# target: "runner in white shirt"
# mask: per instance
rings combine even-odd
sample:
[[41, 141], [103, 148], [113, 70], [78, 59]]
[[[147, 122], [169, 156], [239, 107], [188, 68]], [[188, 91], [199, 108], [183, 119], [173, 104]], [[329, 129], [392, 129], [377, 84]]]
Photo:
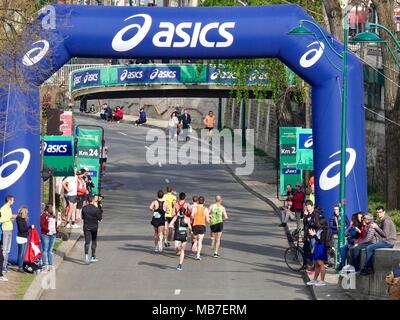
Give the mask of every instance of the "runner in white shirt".
[[67, 213], [67, 228], [78, 228], [81, 227], [77, 224], [75, 224], [76, 215], [77, 197], [77, 182], [78, 184], [76, 172], [75, 176], [67, 177], [63, 182], [63, 186], [67, 193], [68, 208]]

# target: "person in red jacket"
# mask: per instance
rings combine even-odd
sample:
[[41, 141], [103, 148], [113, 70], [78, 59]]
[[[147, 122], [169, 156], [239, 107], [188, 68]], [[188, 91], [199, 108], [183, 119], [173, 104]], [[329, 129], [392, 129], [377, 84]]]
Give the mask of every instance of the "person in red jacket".
[[294, 192], [293, 199], [292, 197], [293, 204], [293, 208], [295, 212], [295, 215], [297, 223], [297, 229], [301, 229], [301, 223], [303, 212], [304, 207], [303, 206], [305, 197], [305, 193], [301, 190], [301, 184], [297, 182], [296, 186], [296, 190]]

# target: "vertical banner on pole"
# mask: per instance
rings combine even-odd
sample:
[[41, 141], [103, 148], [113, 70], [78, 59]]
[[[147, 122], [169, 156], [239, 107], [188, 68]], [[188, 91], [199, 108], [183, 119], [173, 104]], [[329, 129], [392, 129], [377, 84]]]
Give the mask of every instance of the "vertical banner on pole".
[[279, 195], [282, 197], [286, 196], [286, 187], [289, 183], [293, 186], [297, 183], [302, 181], [302, 171], [296, 167], [297, 143], [297, 133], [298, 127], [279, 127], [279, 139], [280, 161], [280, 188]]
[[297, 133], [297, 141], [296, 164], [296, 168], [304, 170], [313, 170], [313, 143], [312, 128], [298, 128]]
[[92, 127], [78, 126], [76, 131], [77, 145], [77, 170], [84, 169], [88, 171], [88, 174], [91, 178], [95, 186], [93, 189], [93, 194], [99, 193], [100, 171], [100, 166], [99, 162], [101, 145], [102, 145], [103, 135], [103, 129], [100, 127]]

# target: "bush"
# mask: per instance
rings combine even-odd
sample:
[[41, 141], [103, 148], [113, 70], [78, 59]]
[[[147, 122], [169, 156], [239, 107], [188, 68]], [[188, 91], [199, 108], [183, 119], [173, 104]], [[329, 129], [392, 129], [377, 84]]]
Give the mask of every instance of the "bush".
[[[370, 193], [368, 196], [368, 211], [375, 216], [376, 207], [380, 206], [384, 206], [386, 209], [386, 201], [384, 195], [379, 193]], [[400, 210], [389, 210], [391, 211], [387, 211], [387, 214], [392, 217], [393, 220], [396, 226], [398, 232], [400, 232]]]

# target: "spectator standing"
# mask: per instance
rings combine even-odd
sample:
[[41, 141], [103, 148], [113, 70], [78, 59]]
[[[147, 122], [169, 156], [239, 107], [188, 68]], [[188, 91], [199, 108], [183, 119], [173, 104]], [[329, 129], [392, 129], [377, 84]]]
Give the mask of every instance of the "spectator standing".
[[17, 235], [16, 240], [18, 247], [18, 272], [24, 273], [23, 266], [24, 259], [26, 252], [27, 245], [30, 227], [28, 225], [28, 209], [26, 206], [22, 206], [18, 211], [18, 215], [16, 219], [18, 231]]
[[288, 222], [289, 218], [294, 216], [293, 205], [292, 201], [289, 197], [286, 201], [286, 205], [284, 205], [281, 209], [281, 224], [278, 226], [282, 227], [286, 227]]
[[2, 266], [4, 274], [5, 273], [9, 272], [8, 267], [8, 256], [11, 250], [12, 241], [13, 223], [17, 216], [12, 214], [12, 210], [11, 207], [14, 203], [14, 198], [11, 194], [5, 197], [5, 203], [0, 209], [0, 222], [2, 229], [3, 251], [4, 261]]
[[[335, 204], [333, 208], [333, 213], [329, 221], [329, 234], [333, 244], [333, 247], [337, 247], [338, 234], [338, 230], [340, 225], [341, 216], [340, 218], [340, 209], [339, 204]], [[345, 222], [345, 228], [347, 229], [349, 226], [349, 221], [346, 215]]]
[[214, 117], [213, 111], [209, 111], [208, 115], [204, 118], [203, 122], [205, 126], [205, 129], [208, 130], [208, 138], [210, 142], [212, 138], [212, 130], [214, 129], [216, 122], [215, 115]]
[[67, 194], [68, 207], [67, 214], [67, 228], [79, 228], [79, 225], [75, 223], [76, 218], [77, 202], [78, 177], [76, 172], [74, 176], [66, 177], [63, 183], [64, 188]]
[[105, 143], [105, 140], [102, 140], [102, 146], [100, 152], [100, 157], [101, 173], [104, 175], [106, 167], [106, 164], [108, 156], [108, 147]]
[[302, 184], [298, 183], [296, 185], [296, 189], [293, 193], [293, 198], [292, 196], [293, 203], [293, 207], [295, 212], [295, 216], [297, 221], [297, 229], [301, 229], [301, 220], [303, 217], [303, 205], [305, 197], [304, 193], [301, 189], [301, 185]]
[[41, 237], [42, 262], [42, 272], [50, 271], [54, 268], [53, 265], [53, 250], [56, 238], [56, 232], [57, 234], [56, 225], [56, 218], [53, 212], [52, 204], [48, 204], [43, 212], [40, 217]]
[[188, 135], [190, 127], [191, 119], [191, 117], [189, 113], [185, 110], [183, 115], [181, 117], [182, 128], [183, 132], [183, 136], [185, 141], [188, 141]]
[[370, 227], [374, 229], [381, 238], [376, 243], [368, 245], [366, 248], [366, 255], [364, 268], [361, 270], [360, 275], [368, 275], [374, 272], [373, 269], [373, 258], [375, 250], [381, 248], [393, 248], [396, 242], [397, 238], [396, 227], [391, 217], [387, 215], [383, 206], [378, 206], [376, 210], [377, 215], [380, 221], [380, 224], [372, 223]]
[[[82, 218], [84, 222], [83, 231], [84, 231], [85, 243], [84, 247], [85, 255], [85, 260], [86, 264], [87, 264], [99, 261], [96, 257], [97, 240], [98, 228], [98, 224], [102, 219], [102, 212], [99, 208], [94, 205], [95, 201], [95, 197], [91, 194], [88, 198], [88, 204], [82, 210]], [[91, 243], [91, 247], [92, 253], [91, 258], [89, 258], [89, 247]]]
[[87, 173], [88, 172], [84, 169], [80, 169], [77, 175], [77, 205], [76, 216], [76, 220], [81, 220], [81, 213], [82, 207], [87, 204], [86, 203], [89, 192], [87, 189], [86, 183], [84, 177]]
[[305, 203], [305, 208], [303, 220], [304, 228], [304, 252], [308, 269], [311, 270], [312, 266], [312, 256], [314, 248], [315, 242], [315, 238], [309, 236], [309, 232], [308, 232], [310, 228], [319, 228], [319, 222], [320, 212], [314, 210], [314, 204], [308, 199]]
[[[325, 281], [325, 266], [324, 262], [328, 260], [327, 250], [328, 242], [329, 242], [328, 237], [328, 228], [327, 223], [325, 217], [321, 217], [319, 221], [319, 226], [312, 226], [308, 229], [308, 233], [311, 238], [315, 240], [315, 247], [313, 251], [313, 259], [315, 266], [315, 270], [314, 279], [308, 282], [307, 285], [324, 286], [326, 285]], [[321, 275], [321, 279], [322, 280], [318, 281], [318, 276]]]
[[179, 123], [179, 121], [176, 115], [176, 112], [173, 112], [170, 117], [169, 122], [168, 120], [169, 135], [169, 139], [172, 140], [176, 138], [177, 136], [177, 127]]

